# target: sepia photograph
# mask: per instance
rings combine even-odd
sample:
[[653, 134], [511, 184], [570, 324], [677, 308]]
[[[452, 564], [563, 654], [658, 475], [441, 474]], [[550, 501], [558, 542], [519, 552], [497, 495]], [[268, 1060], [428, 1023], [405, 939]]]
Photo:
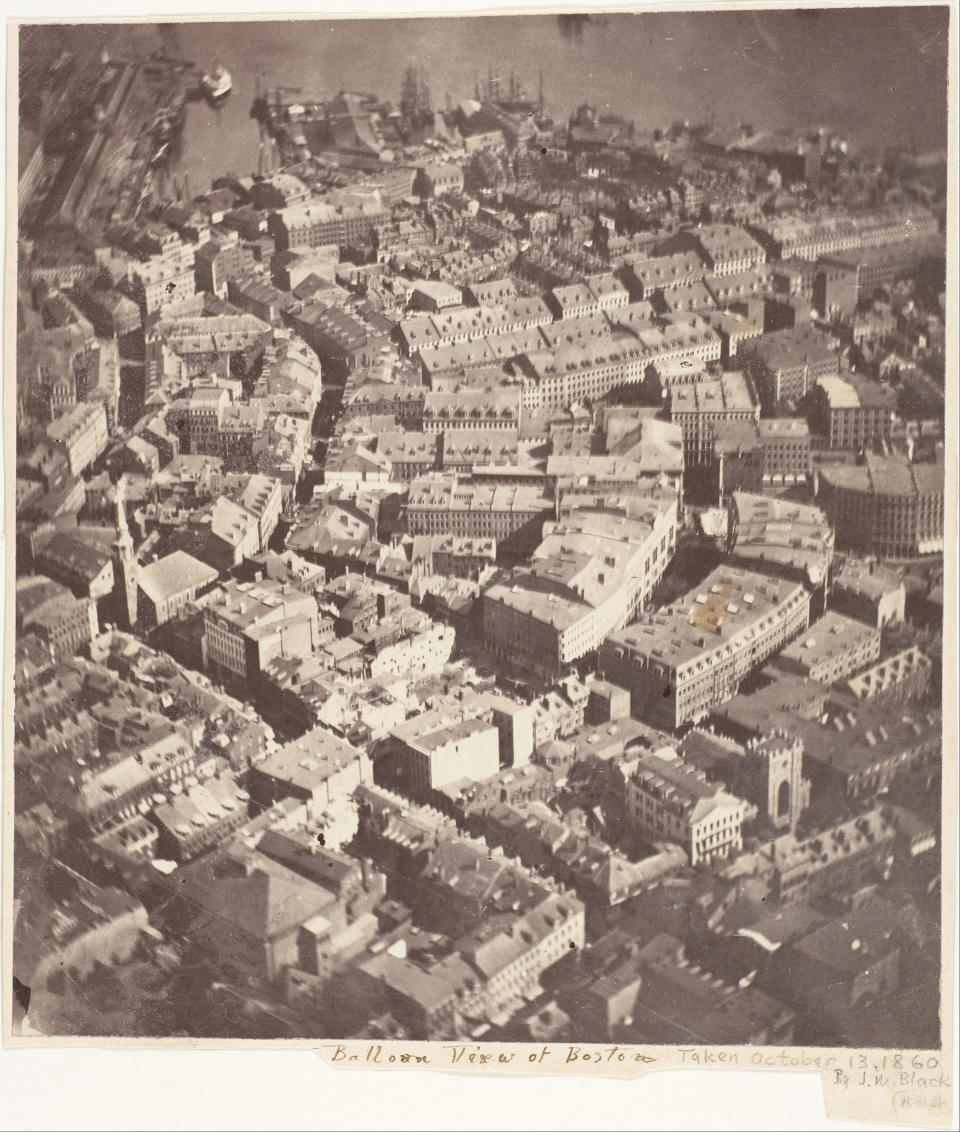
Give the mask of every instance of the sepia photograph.
[[452, 16], [25, 20], [9, 26], [6, 300], [5, 1031], [11, 1045], [302, 1042], [336, 1061], [416, 1061], [462, 1068], [548, 1049], [557, 1069], [610, 1055], [636, 1069], [669, 1046], [678, 1065], [729, 1047], [738, 1066], [798, 1066], [854, 1073], [853, 1050], [888, 1051], [873, 1070], [916, 1099], [906, 1119], [949, 1119], [952, 952], [943, 946], [954, 920], [955, 775], [956, 314], [949, 80], [952, 7], [886, 4]]

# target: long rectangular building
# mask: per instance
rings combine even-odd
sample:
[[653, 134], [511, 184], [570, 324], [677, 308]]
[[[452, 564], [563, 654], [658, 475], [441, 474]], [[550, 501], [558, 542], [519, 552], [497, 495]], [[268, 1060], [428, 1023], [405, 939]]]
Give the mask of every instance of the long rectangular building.
[[638, 499], [633, 512], [638, 518], [612, 516], [607, 512], [573, 512], [565, 522], [553, 525], [527, 565], [499, 576], [483, 593], [482, 612], [485, 643], [496, 655], [555, 676], [579, 658], [597, 650], [608, 634], [626, 624], [650, 597], [671, 558], [676, 544], [677, 500], [675, 491], [664, 489], [648, 499], [644, 514]]
[[553, 513], [554, 503], [539, 487], [520, 485], [502, 485], [462, 483], [455, 479], [422, 479], [411, 482], [406, 507], [407, 528], [410, 535], [452, 534], [460, 537], [493, 539], [513, 550], [531, 550], [539, 542], [543, 523]]
[[710, 709], [736, 694], [740, 681], [781, 647], [809, 626], [810, 596], [803, 585], [722, 565], [685, 597], [610, 636], [600, 650], [600, 672], [606, 678], [631, 690], [633, 714], [651, 724], [673, 729], [703, 717]]

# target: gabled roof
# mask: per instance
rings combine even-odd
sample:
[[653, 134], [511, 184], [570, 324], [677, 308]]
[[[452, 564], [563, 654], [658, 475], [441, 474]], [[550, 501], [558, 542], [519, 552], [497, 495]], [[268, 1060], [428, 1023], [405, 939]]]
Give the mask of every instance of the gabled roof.
[[222, 855], [179, 870], [180, 894], [199, 907], [201, 917], [214, 917], [230, 924], [243, 933], [263, 942], [277, 939], [300, 926], [334, 902], [335, 897], [326, 889], [306, 881], [296, 873], [263, 855], [251, 853], [240, 858]]

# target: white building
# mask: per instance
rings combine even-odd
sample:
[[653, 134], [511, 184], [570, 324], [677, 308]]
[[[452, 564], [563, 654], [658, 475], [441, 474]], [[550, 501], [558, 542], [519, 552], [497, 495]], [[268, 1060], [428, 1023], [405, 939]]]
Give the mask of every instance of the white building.
[[746, 811], [746, 802], [724, 791], [718, 784], [707, 783], [704, 773], [682, 762], [671, 749], [663, 749], [652, 755], [644, 755], [626, 784], [626, 812], [628, 821], [639, 838], [650, 844], [666, 841], [678, 844], [684, 848], [692, 866], [723, 858], [742, 849], [742, 825]]

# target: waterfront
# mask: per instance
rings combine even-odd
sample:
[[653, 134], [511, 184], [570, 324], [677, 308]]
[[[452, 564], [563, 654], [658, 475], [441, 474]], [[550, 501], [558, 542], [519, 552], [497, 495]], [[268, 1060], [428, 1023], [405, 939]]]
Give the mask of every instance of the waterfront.
[[[946, 20], [936, 9], [879, 10], [871, 16], [871, 52], [859, 51], [864, 29], [855, 11], [661, 13], [595, 16], [587, 24], [561, 23], [556, 16], [534, 17], [379, 21], [375, 36], [369, 19], [256, 23], [196, 24], [163, 28], [166, 49], [182, 52], [205, 68], [219, 58], [233, 74], [234, 91], [219, 111], [201, 102], [191, 105], [181, 147], [180, 170], [188, 174], [192, 192], [204, 192], [215, 172], [255, 173], [259, 146], [258, 124], [249, 116], [259, 74], [262, 86], [286, 84], [317, 95], [346, 89], [372, 91], [385, 100], [397, 100], [402, 73], [411, 62], [425, 67], [436, 107], [472, 95], [476, 81], [486, 80], [488, 62], [497, 74], [520, 73], [534, 92], [541, 71], [548, 109], [561, 118], [583, 101], [635, 119], [638, 128], [652, 128], [679, 117], [730, 123], [747, 118], [759, 128], [829, 124], [863, 145], [933, 147], [946, 131]], [[870, 90], [870, 98], [850, 99], [850, 89]], [[917, 52], [927, 61], [921, 69], [912, 64]], [[926, 109], [921, 119], [912, 111], [920, 104]]]

